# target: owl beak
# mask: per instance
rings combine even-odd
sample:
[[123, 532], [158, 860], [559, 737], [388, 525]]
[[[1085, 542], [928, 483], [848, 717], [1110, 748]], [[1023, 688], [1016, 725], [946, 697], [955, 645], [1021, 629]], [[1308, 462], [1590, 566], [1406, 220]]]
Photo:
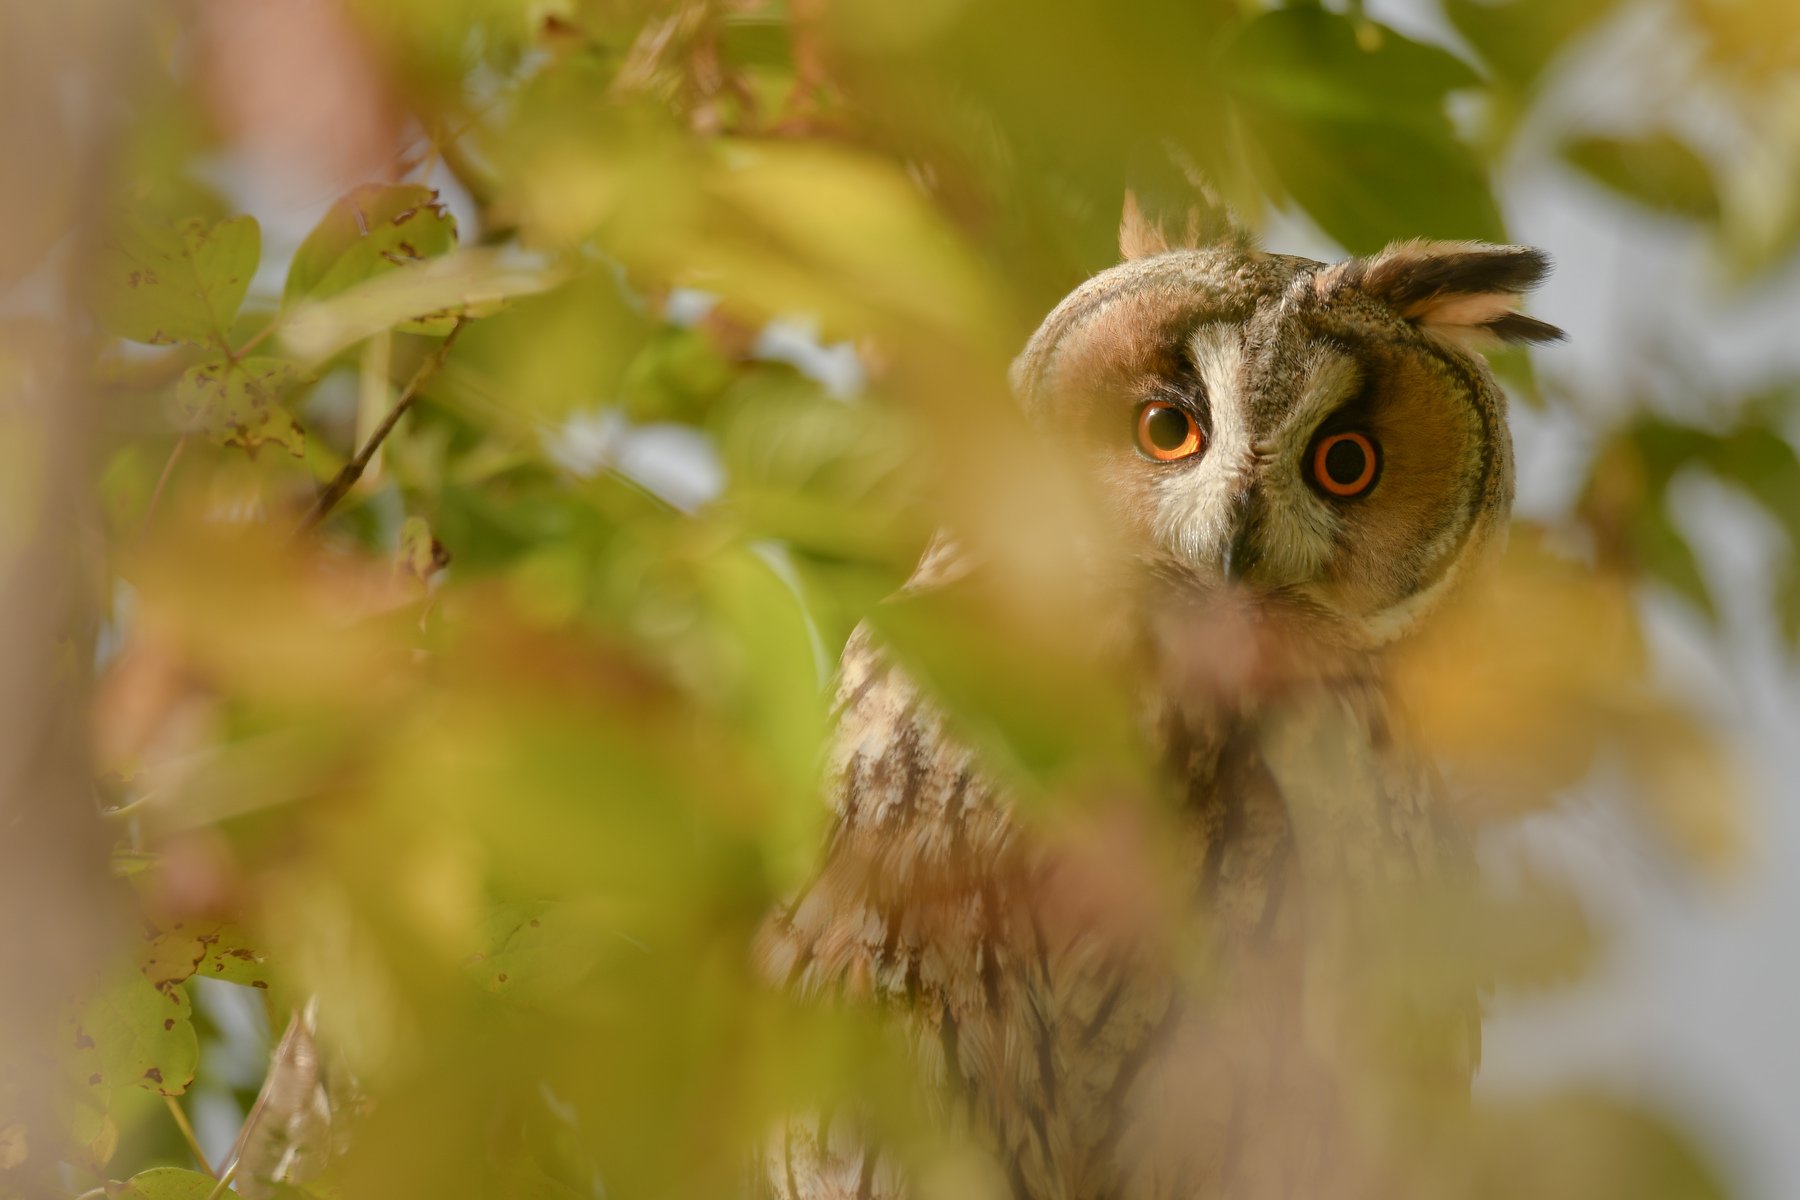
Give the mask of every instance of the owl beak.
[[1221, 572], [1225, 579], [1233, 583], [1245, 583], [1250, 581], [1260, 563], [1261, 556], [1256, 547], [1255, 530], [1252, 522], [1246, 520], [1237, 526], [1224, 550], [1221, 562]]

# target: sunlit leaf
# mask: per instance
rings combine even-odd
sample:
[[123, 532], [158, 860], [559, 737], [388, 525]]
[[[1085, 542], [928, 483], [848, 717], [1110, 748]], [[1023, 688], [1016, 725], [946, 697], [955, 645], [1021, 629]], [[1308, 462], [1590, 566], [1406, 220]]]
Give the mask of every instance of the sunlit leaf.
[[[283, 295], [284, 306], [292, 307], [304, 300], [326, 300], [371, 279], [449, 252], [457, 242], [456, 222], [432, 189], [414, 185], [394, 186], [364, 185], [337, 201], [303, 242], [290, 263]], [[452, 322], [444, 317], [401, 323], [403, 331], [446, 333]], [[409, 315], [420, 316], [446, 306], [428, 302]], [[426, 303], [423, 296], [407, 296], [409, 303]], [[466, 278], [455, 286], [467, 287]]]
[[208, 435], [223, 444], [237, 446], [253, 452], [273, 442], [297, 457], [305, 451], [305, 433], [284, 405], [285, 396], [301, 376], [297, 365], [285, 359], [253, 357], [241, 360], [211, 359], [189, 368], [181, 378], [176, 391], [176, 409], [184, 421], [205, 431]]
[[323, 298], [297, 302], [281, 325], [281, 339], [299, 360], [316, 363], [383, 329], [444, 334], [458, 317], [480, 317], [496, 312], [509, 300], [548, 290], [559, 282], [559, 273], [539, 266], [510, 263], [498, 250], [450, 251], [402, 270], [378, 270], [337, 290], [312, 293]]
[[127, 220], [100, 254], [96, 299], [104, 320], [117, 334], [135, 341], [157, 344], [184, 342], [221, 347], [249, 287], [260, 257], [260, 229], [254, 217], [242, 216], [212, 224], [196, 217], [168, 224], [146, 220]]

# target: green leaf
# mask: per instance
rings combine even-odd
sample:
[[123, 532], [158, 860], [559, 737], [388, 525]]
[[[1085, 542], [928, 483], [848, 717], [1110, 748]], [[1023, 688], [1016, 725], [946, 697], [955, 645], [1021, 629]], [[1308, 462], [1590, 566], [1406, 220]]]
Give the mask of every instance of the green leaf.
[[1248, 23], [1220, 54], [1227, 85], [1234, 95], [1291, 111], [1347, 118], [1393, 117], [1410, 122], [1439, 109], [1446, 94], [1481, 83], [1475, 70], [1445, 49], [1414, 41], [1376, 22], [1357, 22], [1319, 8], [1286, 8], [1268, 12]]
[[202, 429], [222, 444], [239, 446], [252, 453], [268, 442], [282, 445], [298, 458], [305, 451], [304, 431], [282, 405], [283, 395], [301, 376], [296, 364], [282, 359], [254, 357], [235, 362], [219, 357], [197, 364], [184, 373], [176, 388], [176, 406], [182, 419]]
[[485, 248], [445, 254], [405, 271], [387, 271], [361, 281], [328, 298], [301, 303], [284, 324], [281, 336], [286, 347], [306, 362], [322, 360], [375, 333], [392, 328], [411, 332], [446, 333], [458, 317], [489, 316], [517, 297], [545, 292], [562, 281], [556, 271], [506, 262], [500, 253]]
[[[456, 223], [433, 190], [417, 185], [395, 186], [367, 185], [357, 188], [335, 203], [301, 245], [291, 262], [283, 296], [284, 307], [335, 296], [370, 279], [449, 252], [456, 244]], [[447, 333], [453, 322], [445, 317], [406, 323], [397, 327], [408, 332]]]
[[1782, 525], [1796, 551], [1800, 553], [1800, 456], [1783, 434], [1763, 424], [1746, 424], [1725, 437], [1713, 440], [1709, 445], [1707, 464], [1724, 479], [1740, 486]]
[[1568, 161], [1605, 186], [1652, 209], [1702, 220], [1714, 220], [1720, 215], [1719, 199], [1708, 164], [1688, 145], [1664, 130], [1636, 139], [1597, 137], [1575, 138], [1563, 146], [1563, 154]]
[[1280, 9], [1251, 20], [1219, 56], [1221, 79], [1234, 99], [1249, 138], [1279, 184], [1332, 237], [1351, 251], [1369, 252], [1402, 237], [1501, 239], [1504, 229], [1484, 169], [1455, 134], [1443, 107], [1447, 93], [1480, 82], [1471, 68], [1446, 51], [1409, 40], [1391, 29], [1316, 9]]
[[260, 229], [254, 218], [243, 216], [211, 224], [196, 217], [171, 224], [130, 220], [100, 253], [96, 298], [103, 322], [116, 334], [131, 340], [155, 344], [192, 343], [225, 346], [225, 338], [248, 289], [260, 258]]
[[1504, 228], [1486, 176], [1472, 154], [1445, 130], [1422, 130], [1388, 122], [1344, 120], [1275, 113], [1251, 113], [1245, 119], [1284, 188], [1335, 241], [1354, 253], [1373, 253], [1397, 238], [1418, 237], [1504, 241]]
[[[121, 1185], [107, 1187], [108, 1200], [208, 1200], [217, 1182], [207, 1175], [189, 1170], [167, 1167], [147, 1169], [135, 1175]], [[227, 1190], [224, 1195], [238, 1195], [235, 1191]]]
[[191, 1020], [191, 1004], [185, 989], [176, 983], [155, 984], [140, 970], [114, 976], [72, 1019], [72, 1045], [78, 1070], [86, 1072], [84, 1081], [94, 1087], [132, 1085], [165, 1095], [181, 1095], [192, 1082], [198, 1059], [198, 1042]]
[[459, 359], [486, 377], [497, 394], [506, 397], [509, 408], [534, 418], [562, 419], [570, 413], [618, 398], [622, 379], [651, 338], [654, 326], [634, 298], [626, 294], [611, 270], [589, 271], [541, 295], [521, 298], [502, 311], [466, 328], [458, 347]]

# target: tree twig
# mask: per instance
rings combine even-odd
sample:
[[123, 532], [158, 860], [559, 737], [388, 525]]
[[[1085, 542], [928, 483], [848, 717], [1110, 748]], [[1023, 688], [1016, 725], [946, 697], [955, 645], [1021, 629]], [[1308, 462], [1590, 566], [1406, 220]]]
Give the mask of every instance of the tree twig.
[[190, 435], [183, 434], [177, 441], [167, 459], [147, 504], [145, 512], [140, 522], [139, 533], [148, 527], [156, 512], [163, 493], [188, 442]]
[[199, 1145], [196, 1134], [176, 1099], [172, 1096], [164, 1095], [164, 1100], [190, 1151], [202, 1171], [209, 1176], [218, 1177]]
[[205, 1200], [216, 1200], [226, 1194], [229, 1185], [235, 1175], [238, 1163], [234, 1159], [219, 1176], [214, 1186], [209, 1192]]
[[296, 535], [303, 535], [317, 526], [360, 479], [372, 458], [400, 419], [408, 410], [424, 385], [440, 369], [463, 326], [463, 321], [460, 317], [433, 355], [419, 367], [387, 416], [353, 457], [321, 491], [296, 531]]

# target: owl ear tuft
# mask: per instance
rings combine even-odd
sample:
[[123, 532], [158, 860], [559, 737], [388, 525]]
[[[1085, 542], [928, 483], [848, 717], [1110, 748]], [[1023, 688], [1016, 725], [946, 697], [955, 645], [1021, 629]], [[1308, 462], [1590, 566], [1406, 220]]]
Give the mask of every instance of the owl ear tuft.
[[1542, 282], [1551, 268], [1548, 256], [1536, 248], [1468, 242], [1412, 241], [1393, 244], [1375, 257], [1346, 264], [1347, 272], [1342, 281], [1381, 301], [1426, 332], [1472, 348], [1501, 343], [1535, 343], [1559, 341], [1565, 336], [1561, 329], [1515, 311], [1524, 294]]
[[1125, 193], [1119, 235], [1119, 247], [1122, 258], [1128, 261], [1164, 253], [1172, 248], [1160, 221], [1153, 221], [1145, 215], [1133, 190], [1127, 189]]
[[1129, 261], [1183, 249], [1196, 249], [1216, 245], [1229, 245], [1248, 252], [1254, 250], [1254, 238], [1238, 222], [1231, 210], [1202, 182], [1195, 182], [1198, 202], [1186, 206], [1183, 228], [1179, 236], [1170, 236], [1160, 218], [1147, 217], [1133, 189], [1126, 189], [1119, 233], [1119, 249], [1124, 260]]

